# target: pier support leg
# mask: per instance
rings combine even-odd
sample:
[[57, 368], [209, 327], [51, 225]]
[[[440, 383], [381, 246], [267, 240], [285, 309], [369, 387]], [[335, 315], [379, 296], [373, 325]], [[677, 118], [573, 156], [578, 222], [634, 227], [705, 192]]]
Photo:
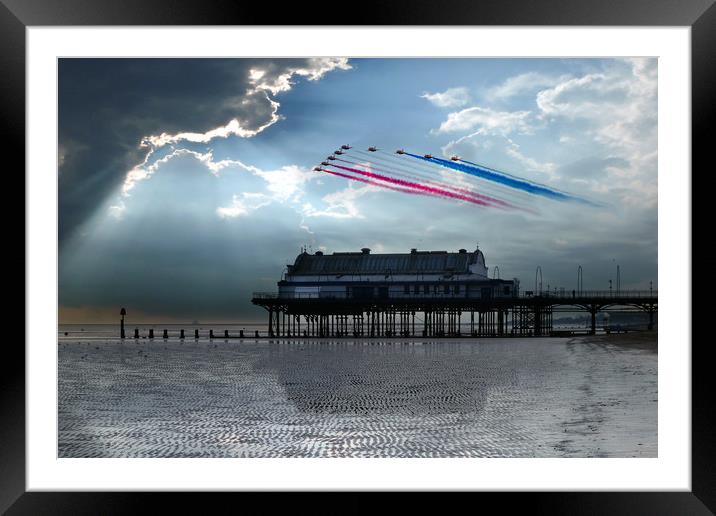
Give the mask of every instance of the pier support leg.
[[590, 310], [591, 320], [591, 327], [590, 334], [595, 336], [596, 332], [596, 317], [597, 311], [594, 307]]

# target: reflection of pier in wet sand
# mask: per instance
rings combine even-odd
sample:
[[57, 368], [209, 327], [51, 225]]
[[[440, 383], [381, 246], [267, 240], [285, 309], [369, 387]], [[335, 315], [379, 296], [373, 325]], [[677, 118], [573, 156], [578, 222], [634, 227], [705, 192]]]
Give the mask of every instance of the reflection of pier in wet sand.
[[582, 339], [472, 339], [432, 341], [428, 339], [345, 339], [336, 340], [186, 341], [171, 339], [163, 342], [129, 339], [87, 343], [68, 340], [59, 343], [59, 457], [460, 457], [656, 456], [657, 358], [655, 345], [626, 346]]

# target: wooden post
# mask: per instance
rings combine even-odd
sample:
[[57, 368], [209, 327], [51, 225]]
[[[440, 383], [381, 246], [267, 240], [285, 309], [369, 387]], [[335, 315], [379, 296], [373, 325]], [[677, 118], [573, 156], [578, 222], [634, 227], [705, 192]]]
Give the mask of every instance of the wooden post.
[[120, 333], [121, 339], [125, 339], [125, 334], [124, 317], [126, 314], [126, 310], [123, 306], [120, 311], [121, 319], [121, 329]]
[[649, 319], [648, 330], [653, 330], [654, 324], [654, 311], [653, 306], [652, 304], [649, 308]]

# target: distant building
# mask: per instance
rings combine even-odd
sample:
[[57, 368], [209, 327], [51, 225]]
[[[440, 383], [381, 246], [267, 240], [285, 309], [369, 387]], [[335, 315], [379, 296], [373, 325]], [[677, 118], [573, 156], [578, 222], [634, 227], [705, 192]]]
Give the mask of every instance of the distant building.
[[519, 280], [489, 279], [483, 251], [477, 249], [471, 252], [461, 248], [458, 252], [412, 250], [408, 253], [373, 254], [367, 247], [359, 252], [337, 252], [327, 255], [319, 251], [311, 255], [305, 251], [298, 255], [294, 263], [287, 266], [287, 270], [282, 280], [278, 282], [278, 297], [282, 299], [343, 299], [364, 300], [475, 299], [490, 299], [512, 297], [519, 295]]

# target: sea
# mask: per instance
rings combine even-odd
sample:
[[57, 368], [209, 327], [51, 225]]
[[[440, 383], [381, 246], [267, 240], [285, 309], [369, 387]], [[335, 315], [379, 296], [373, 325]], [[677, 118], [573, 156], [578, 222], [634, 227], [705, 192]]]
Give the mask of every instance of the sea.
[[[179, 326], [155, 325], [155, 339], [118, 339], [116, 326], [66, 325], [58, 329], [58, 457], [593, 457], [658, 457], [657, 420], [657, 347], [584, 338], [334, 339], [193, 338], [193, 326], [184, 325], [188, 339], [177, 338]], [[238, 329], [254, 332], [250, 325], [213, 326], [215, 335], [238, 334]], [[166, 326], [170, 338], [160, 338]], [[201, 325], [203, 336], [210, 328]], [[140, 328], [144, 337], [149, 326]]]

